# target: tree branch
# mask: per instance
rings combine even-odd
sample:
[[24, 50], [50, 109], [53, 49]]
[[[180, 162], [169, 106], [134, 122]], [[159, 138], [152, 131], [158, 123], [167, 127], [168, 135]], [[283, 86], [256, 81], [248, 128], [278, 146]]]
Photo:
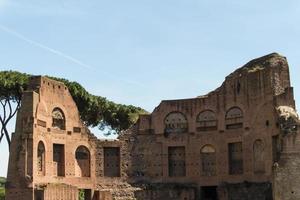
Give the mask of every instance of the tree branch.
[[4, 135], [3, 128], [4, 130], [4, 123], [0, 114], [0, 121], [2, 126], [1, 129], [0, 142], [1, 142]]
[[3, 131], [3, 127], [2, 125], [1, 131], [0, 142], [1, 142], [4, 135]]
[[2, 123], [3, 121], [3, 124], [6, 119], [6, 103], [3, 103], [2, 100], [0, 102], [3, 108], [3, 112]]
[[[9, 118], [12, 114], [12, 107], [10, 101], [7, 101], [9, 106]], [[9, 121], [9, 120], [8, 119], [8, 121]]]
[[21, 100], [19, 100], [21, 99], [17, 100], [17, 105], [15, 110], [12, 115], [12, 117], [16, 114], [20, 107]]
[[[6, 126], [9, 121], [13, 118], [19, 109], [20, 101], [17, 101], [17, 105], [16, 108], [12, 114], [10, 113], [9, 117], [8, 117], [4, 123], [5, 128], [6, 130]], [[11, 109], [11, 104], [9, 101], [9, 105]]]
[[3, 127], [4, 123], [4, 119], [3, 121], [1, 114], [0, 117], [0, 121]]
[[4, 134], [8, 143], [8, 146], [10, 150], [10, 145], [11, 143], [9, 134], [5, 126], [3, 130], [4, 132]]
[[[16, 114], [20, 107], [20, 105], [21, 99], [16, 100], [17, 105], [16, 106], [15, 110], [13, 110], [11, 103], [12, 102], [8, 99], [7, 100], [6, 98], [4, 103], [2, 100], [0, 101], [3, 108], [3, 118], [0, 114], [0, 121], [2, 126], [0, 136], [0, 143], [5, 135], [5, 139], [6, 138], [9, 148], [10, 147], [11, 141], [10, 135], [6, 127], [9, 122]], [[8, 109], [10, 110], [7, 110], [7, 106], [8, 104]], [[6, 112], [9, 111], [9, 113]]]

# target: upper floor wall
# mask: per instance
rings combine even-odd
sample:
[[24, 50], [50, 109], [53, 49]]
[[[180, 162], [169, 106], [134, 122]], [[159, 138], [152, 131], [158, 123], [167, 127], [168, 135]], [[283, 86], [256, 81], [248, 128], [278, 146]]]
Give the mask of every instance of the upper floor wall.
[[[37, 105], [35, 116], [38, 119], [46, 122], [46, 126], [49, 128], [67, 130], [73, 131], [74, 127], [82, 127], [82, 125], [77, 107], [67, 87], [63, 83], [50, 79], [43, 77], [32, 77], [30, 87], [31, 85], [31, 89], [37, 92], [39, 96], [39, 101]], [[60, 124], [61, 121], [64, 124]]]
[[150, 132], [158, 134], [165, 134], [172, 131], [189, 132], [194, 132], [232, 129], [239, 128], [247, 128], [260, 126], [263, 127], [267, 124], [273, 127], [276, 127], [276, 107], [282, 105], [289, 106], [295, 108], [293, 89], [290, 84], [289, 69], [286, 58], [275, 53], [251, 61], [228, 76], [220, 87], [206, 95], [190, 99], [174, 100], [169, 100], [163, 101], [155, 109], [151, 115], [142, 115], [138, 123], [140, 132]]

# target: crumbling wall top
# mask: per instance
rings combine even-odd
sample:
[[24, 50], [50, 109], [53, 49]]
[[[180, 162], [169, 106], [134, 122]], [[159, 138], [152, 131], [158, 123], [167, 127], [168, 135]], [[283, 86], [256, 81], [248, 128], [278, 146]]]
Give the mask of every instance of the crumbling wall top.
[[279, 67], [286, 67], [288, 66], [286, 57], [283, 56], [277, 53], [273, 53], [266, 55], [252, 60], [248, 62], [248, 63], [241, 67], [236, 70], [228, 76], [225, 78], [229, 78], [235, 74], [239, 74], [252, 73], [263, 70], [269, 68], [281, 66]]

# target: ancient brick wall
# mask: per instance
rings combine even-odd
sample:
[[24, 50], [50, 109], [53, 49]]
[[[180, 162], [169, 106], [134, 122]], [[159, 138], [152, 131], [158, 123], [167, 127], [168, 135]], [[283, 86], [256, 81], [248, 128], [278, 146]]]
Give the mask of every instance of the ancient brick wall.
[[175, 147], [168, 147], [168, 166], [169, 176], [172, 177], [182, 177], [186, 176], [186, 163], [185, 152], [185, 147], [179, 146]]
[[120, 177], [120, 148], [118, 147], [104, 147], [104, 176], [107, 177]]
[[[277, 54], [272, 54], [251, 61], [228, 76], [220, 87], [204, 96], [188, 99], [162, 101], [151, 114], [141, 115], [137, 123], [127, 131], [122, 132], [117, 140], [99, 140], [82, 124], [77, 107], [65, 85], [44, 77], [32, 77], [29, 89], [24, 93], [22, 105], [17, 117], [16, 131], [13, 135], [8, 174], [7, 199], [33, 200], [59, 198], [72, 200], [78, 198], [78, 192], [84, 194], [86, 199], [156, 199], [160, 200], [175, 199], [182, 200], [209, 199], [231, 200], [238, 199], [270, 199], [270, 192], [273, 185], [273, 193], [277, 199], [284, 200], [291, 198], [297, 199], [299, 194], [297, 189], [298, 179], [293, 184], [289, 182], [293, 174], [298, 174], [298, 154], [300, 150], [297, 133], [290, 135], [289, 131], [294, 129], [294, 121], [289, 119], [281, 121], [278, 111], [280, 106], [295, 114], [295, 103], [292, 88], [290, 84], [288, 64], [285, 58]], [[273, 168], [278, 161], [278, 168]]]
[[141, 190], [136, 192], [135, 194], [135, 198], [138, 200], [184, 200], [195, 200], [196, 198], [196, 196], [195, 189], [191, 188], [179, 188], [181, 187], [170, 188], [167, 184], [166, 186], [159, 188], [154, 188]]
[[[41, 196], [40, 200], [51, 200], [55, 199], [74, 200], [78, 200], [78, 188], [70, 185], [60, 184], [47, 184], [44, 188], [43, 190], [38, 190], [37, 188], [35, 192], [36, 194], [40, 193], [41, 195]], [[39, 198], [36, 199], [39, 200]]]
[[[16, 131], [12, 140], [12, 154], [10, 155], [7, 190], [7, 199], [14, 199], [17, 194], [21, 194], [17, 199], [26, 200], [35, 198], [34, 193], [36, 185], [52, 183], [71, 185], [78, 188], [93, 189], [95, 180], [95, 161], [94, 157], [95, 149], [95, 142], [96, 138], [82, 125], [77, 108], [72, 98], [67, 89], [62, 83], [42, 77], [32, 77], [29, 89], [23, 94], [22, 101], [22, 106], [17, 117]], [[81, 159], [75, 159], [78, 154], [77, 149], [81, 147], [86, 147], [88, 156], [88, 162], [83, 163]], [[41, 190], [38, 190], [38, 195], [41, 195]], [[46, 195], [46, 191], [42, 194]]]
[[[241, 196], [248, 198], [246, 191], [254, 192], [258, 195], [253, 199], [269, 198], [273, 174], [272, 167], [280, 151], [275, 150], [279, 144], [274, 145], [275, 138], [279, 137], [281, 133], [278, 123], [278, 114], [275, 109], [281, 105], [287, 105], [294, 108], [293, 90], [290, 85], [289, 71], [286, 59], [276, 54], [271, 54], [248, 63], [228, 76], [220, 88], [204, 96], [190, 99], [162, 101], [160, 105], [149, 115], [141, 116], [134, 131], [135, 145], [129, 146], [133, 156], [131, 170], [139, 172], [130, 177], [132, 181], [148, 183], [153, 182], [174, 183], [192, 183], [198, 185], [198, 194], [202, 191], [219, 191], [223, 182], [230, 184], [240, 184], [240, 187], [228, 187], [226, 191], [233, 195], [235, 189], [241, 192], [229, 197], [237, 199]], [[185, 169], [181, 168], [176, 159], [172, 157], [174, 148], [185, 148], [185, 156], [180, 159], [184, 163]], [[204, 154], [201, 149], [209, 145], [215, 153], [211, 156]], [[161, 176], [151, 176], [151, 171], [162, 171]], [[180, 176], [174, 176], [180, 167], [182, 172]], [[253, 183], [249, 189], [243, 183], [245, 182]], [[220, 199], [225, 199], [229, 196], [219, 195]], [[149, 156], [155, 152], [156, 156]], [[141, 157], [134, 157], [141, 153]], [[144, 152], [143, 148], [149, 149]], [[207, 198], [214, 198], [214, 195]], [[157, 165], [158, 161], [162, 165]]]
[[283, 143], [282, 146], [282, 152], [278, 161], [274, 163], [273, 169], [274, 173], [273, 175], [274, 179], [273, 182], [274, 186], [273, 188], [274, 200], [296, 200], [300, 199], [300, 187], [299, 189], [300, 181], [300, 138], [299, 131], [295, 131], [288, 134], [284, 134], [281, 139]]
[[233, 184], [223, 183], [219, 188], [220, 196], [224, 196], [220, 199], [229, 200], [273, 200], [272, 193], [272, 184], [267, 182], [268, 183], [262, 183], [264, 182], [259, 183], [243, 182], [245, 183], [241, 183]]

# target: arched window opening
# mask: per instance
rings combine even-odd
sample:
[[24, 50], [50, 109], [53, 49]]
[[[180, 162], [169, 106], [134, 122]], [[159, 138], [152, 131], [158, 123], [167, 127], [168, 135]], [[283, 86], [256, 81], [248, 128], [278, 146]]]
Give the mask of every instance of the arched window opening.
[[202, 175], [205, 176], [215, 176], [216, 174], [216, 153], [215, 148], [211, 145], [205, 145], [201, 150], [201, 155], [202, 171]]
[[207, 110], [200, 113], [197, 118], [197, 131], [208, 131], [217, 130], [217, 119], [214, 112], [209, 110]]
[[234, 108], [229, 109], [226, 114], [225, 121], [226, 125], [226, 129], [233, 129], [242, 128], [243, 126], [243, 113], [241, 109], [237, 107], [232, 107]]
[[259, 139], [255, 141], [253, 147], [253, 151], [254, 169], [254, 173], [264, 173], [265, 171], [265, 157], [264, 148], [264, 144], [262, 140]]
[[79, 146], [76, 151], [75, 154], [76, 161], [77, 165], [76, 166], [76, 176], [81, 177], [90, 177], [90, 153], [88, 149], [84, 146]]
[[183, 133], [188, 131], [188, 123], [185, 115], [179, 112], [173, 112], [169, 114], [168, 114], [164, 121], [165, 125], [165, 133]]
[[37, 153], [37, 162], [38, 174], [41, 175], [45, 175], [45, 147], [43, 142], [41, 140], [38, 144]]
[[63, 130], [65, 130], [65, 116], [61, 109], [57, 108], [55, 108], [52, 113], [52, 127], [55, 128]]

